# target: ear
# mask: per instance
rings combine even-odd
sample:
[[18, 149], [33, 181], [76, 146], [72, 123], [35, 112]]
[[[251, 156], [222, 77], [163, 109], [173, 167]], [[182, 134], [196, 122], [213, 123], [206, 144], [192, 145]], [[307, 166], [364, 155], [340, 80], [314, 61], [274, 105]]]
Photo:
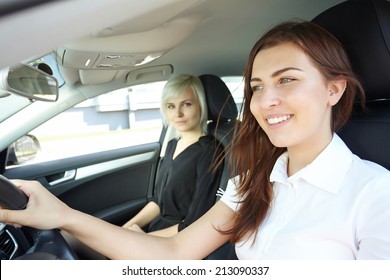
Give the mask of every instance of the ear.
[[329, 82], [328, 83], [328, 91], [329, 97], [328, 102], [329, 106], [333, 106], [338, 103], [344, 93], [345, 90], [347, 85], [347, 81], [343, 79], [339, 79], [341, 80], [333, 80]]

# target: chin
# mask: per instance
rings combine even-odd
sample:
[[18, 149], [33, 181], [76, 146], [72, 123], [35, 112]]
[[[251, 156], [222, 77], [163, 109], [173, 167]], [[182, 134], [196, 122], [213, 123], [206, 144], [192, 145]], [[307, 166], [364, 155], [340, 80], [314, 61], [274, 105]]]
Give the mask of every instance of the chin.
[[272, 144], [276, 147], [281, 148], [285, 148], [289, 146], [290, 145], [291, 145], [290, 141], [288, 141], [285, 139], [269, 138]]

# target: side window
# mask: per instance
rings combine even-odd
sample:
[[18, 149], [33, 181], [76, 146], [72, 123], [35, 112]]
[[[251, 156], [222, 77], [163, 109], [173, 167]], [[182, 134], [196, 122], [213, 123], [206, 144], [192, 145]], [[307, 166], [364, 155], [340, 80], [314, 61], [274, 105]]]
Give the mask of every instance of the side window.
[[34, 163], [110, 150], [158, 141], [162, 130], [162, 118], [160, 112], [160, 97], [165, 82], [153, 83], [126, 88], [107, 93], [81, 103], [51, 119], [30, 132], [28, 136], [32, 136], [38, 150], [36, 154], [31, 150], [31, 142], [28, 146], [29, 157], [25, 156], [24, 145], [28, 140], [16, 141], [11, 148], [10, 165]]
[[243, 103], [244, 93], [244, 80], [242, 76], [225, 76], [227, 77], [222, 77], [220, 78], [224, 81], [231, 92], [237, 106], [238, 112], [242, 111], [241, 110], [241, 107]]

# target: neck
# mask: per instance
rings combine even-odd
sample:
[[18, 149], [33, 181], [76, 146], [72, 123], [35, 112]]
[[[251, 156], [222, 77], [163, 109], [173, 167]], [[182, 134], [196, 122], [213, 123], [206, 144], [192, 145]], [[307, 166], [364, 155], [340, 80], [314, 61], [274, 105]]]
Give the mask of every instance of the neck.
[[206, 135], [200, 130], [196, 130], [198, 131], [189, 131], [180, 133], [180, 140], [183, 142], [193, 142], [198, 141], [200, 137]]
[[297, 147], [290, 147], [286, 150], [288, 150], [288, 168], [287, 173], [289, 177], [293, 175], [314, 161], [317, 156], [328, 146], [332, 139], [332, 134], [331, 134], [322, 141], [314, 141], [311, 143]]
[[180, 138], [178, 142], [174, 153], [173, 158], [174, 159], [183, 151], [189, 146], [198, 141], [201, 136], [206, 135], [202, 132], [200, 131], [196, 132], [194, 131], [190, 132], [188, 131], [180, 134]]

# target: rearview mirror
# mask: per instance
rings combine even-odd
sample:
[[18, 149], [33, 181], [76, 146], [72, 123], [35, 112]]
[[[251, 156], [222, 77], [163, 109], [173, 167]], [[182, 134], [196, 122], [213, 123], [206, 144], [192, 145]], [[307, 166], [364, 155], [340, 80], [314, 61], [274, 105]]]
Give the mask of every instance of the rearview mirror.
[[28, 65], [24, 64], [19, 64], [9, 68], [8, 72], [4, 73], [2, 78], [3, 88], [8, 91], [15, 94], [26, 97], [33, 100], [49, 101], [53, 102], [58, 99], [58, 82], [56, 78], [38, 69]]

